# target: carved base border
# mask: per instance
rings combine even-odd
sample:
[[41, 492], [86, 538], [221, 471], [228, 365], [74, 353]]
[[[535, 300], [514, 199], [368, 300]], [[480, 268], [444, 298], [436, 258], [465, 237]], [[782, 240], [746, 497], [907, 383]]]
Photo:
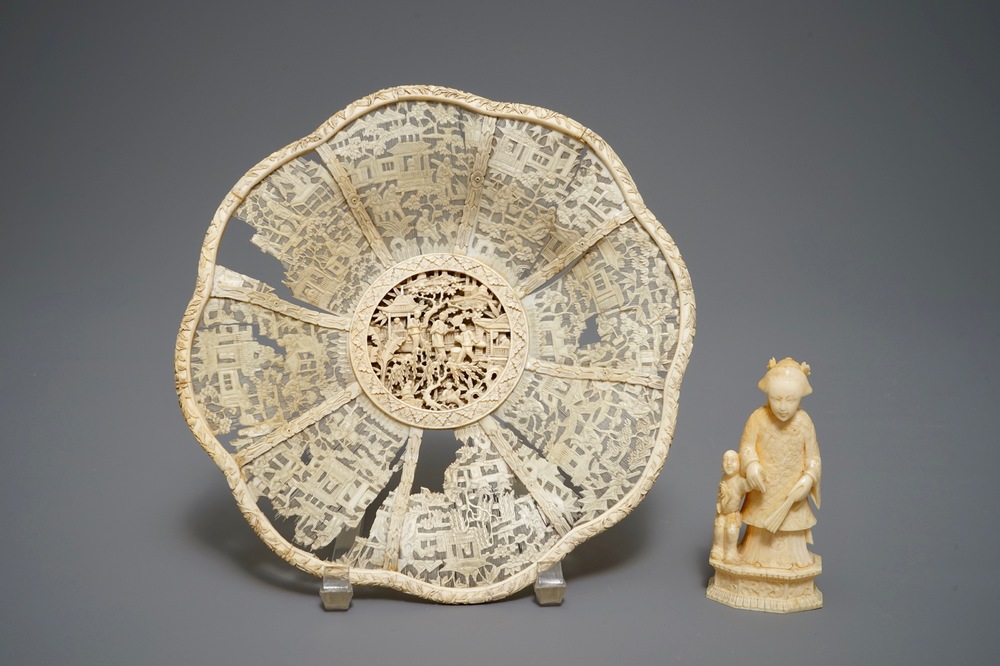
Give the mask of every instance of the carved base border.
[[709, 581], [706, 596], [715, 601], [739, 609], [778, 613], [786, 613], [818, 609], [824, 604], [822, 594], [815, 584], [815, 578], [822, 572], [820, 563], [805, 568], [779, 569], [729, 564], [717, 561], [711, 561], [717, 572]]

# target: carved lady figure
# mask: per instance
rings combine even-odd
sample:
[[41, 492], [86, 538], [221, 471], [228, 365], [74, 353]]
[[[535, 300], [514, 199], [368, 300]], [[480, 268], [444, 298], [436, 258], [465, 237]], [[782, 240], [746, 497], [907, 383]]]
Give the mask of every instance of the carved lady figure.
[[819, 507], [821, 463], [814, 426], [808, 414], [799, 408], [801, 399], [812, 392], [808, 379], [809, 365], [786, 358], [778, 363], [771, 359], [768, 371], [757, 386], [767, 395], [767, 403], [752, 413], [744, 429], [739, 448], [740, 463], [750, 488], [742, 509], [742, 519], [747, 525], [740, 552], [743, 563], [782, 568], [809, 566], [815, 562], [813, 554], [808, 551], [807, 544], [812, 543], [811, 528], [816, 522], [808, 497]]

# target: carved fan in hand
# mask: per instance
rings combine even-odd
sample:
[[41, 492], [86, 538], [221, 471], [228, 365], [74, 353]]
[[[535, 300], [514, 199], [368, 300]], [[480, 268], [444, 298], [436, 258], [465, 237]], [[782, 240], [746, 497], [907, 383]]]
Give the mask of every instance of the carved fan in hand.
[[[196, 289], [177, 341], [176, 371], [181, 407], [196, 437], [224, 472], [242, 511], [262, 539], [280, 556], [315, 576], [341, 570], [355, 584], [387, 586], [444, 603], [476, 603], [507, 596], [533, 582], [540, 564], [558, 562], [577, 544], [615, 524], [638, 504], [661, 470], [672, 438], [680, 384], [694, 335], [694, 301], [689, 276], [674, 243], [645, 206], [624, 166], [603, 140], [567, 117], [536, 107], [497, 103], [446, 88], [408, 87], [382, 91], [351, 105], [311, 135], [267, 158], [244, 177], [221, 204], [204, 241]], [[283, 266], [285, 287], [273, 286], [215, 262], [223, 230], [229, 223], [250, 225], [253, 243]], [[460, 444], [438, 493], [413, 487], [424, 432], [451, 429]], [[357, 534], [347, 551], [323, 556], [338, 537]]]

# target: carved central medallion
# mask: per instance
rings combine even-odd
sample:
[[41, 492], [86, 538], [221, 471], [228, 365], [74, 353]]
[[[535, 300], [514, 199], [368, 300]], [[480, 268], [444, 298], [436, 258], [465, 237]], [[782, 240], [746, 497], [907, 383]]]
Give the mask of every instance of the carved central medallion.
[[430, 429], [455, 428], [489, 415], [509, 394], [524, 368], [527, 352], [527, 331], [525, 314], [513, 289], [498, 273], [480, 262], [462, 255], [431, 254], [418, 256], [395, 265], [378, 278], [364, 295], [352, 321], [350, 354], [355, 374], [368, 397], [388, 414], [411, 425]]
[[470, 275], [445, 270], [418, 273], [392, 288], [383, 298], [369, 322], [368, 333], [369, 358], [374, 372], [393, 396], [410, 405], [433, 411], [445, 411], [459, 408], [482, 397], [499, 376], [510, 355], [510, 325], [506, 311], [495, 294], [487, 287]]

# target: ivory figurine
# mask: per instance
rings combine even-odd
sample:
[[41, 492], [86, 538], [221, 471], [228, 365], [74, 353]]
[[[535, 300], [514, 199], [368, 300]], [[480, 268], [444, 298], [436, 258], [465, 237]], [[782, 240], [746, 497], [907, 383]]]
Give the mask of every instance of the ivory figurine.
[[[724, 476], [720, 484], [714, 540], [710, 561], [717, 573], [709, 582], [707, 597], [733, 607], [774, 612], [791, 612], [822, 607], [822, 597], [813, 580], [821, 571], [821, 558], [807, 550], [812, 541], [811, 528], [817, 522], [808, 499], [818, 508], [820, 503], [821, 462], [814, 426], [808, 414], [800, 408], [801, 399], [813, 392], [808, 379], [810, 367], [789, 357], [777, 362], [772, 357], [767, 372], [757, 386], [767, 395], [766, 403], [751, 414], [743, 431], [738, 452], [727, 451], [723, 459]], [[737, 547], [731, 545], [742, 521], [747, 529]]]
[[709, 559], [731, 562], [737, 561], [737, 543], [741, 526], [741, 506], [749, 486], [746, 479], [739, 474], [740, 466], [739, 454], [733, 450], [729, 450], [724, 453], [722, 465], [723, 477], [719, 484], [713, 547]]

